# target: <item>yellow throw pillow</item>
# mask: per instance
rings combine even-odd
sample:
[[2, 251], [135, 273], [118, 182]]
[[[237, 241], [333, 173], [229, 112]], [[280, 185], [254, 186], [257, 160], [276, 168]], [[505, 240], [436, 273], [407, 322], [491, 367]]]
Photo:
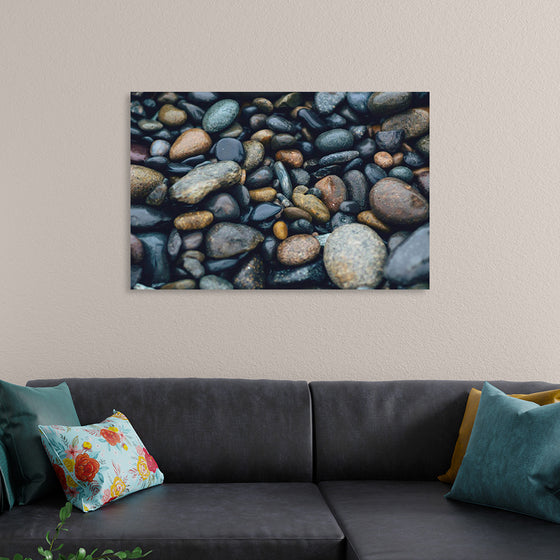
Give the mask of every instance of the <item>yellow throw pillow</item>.
[[[466, 451], [473, 427], [481, 396], [481, 391], [474, 388], [472, 388], [469, 395], [466, 406], [458, 437], [451, 460], [451, 465], [445, 474], [438, 476], [438, 480], [450, 484], [454, 482]], [[520, 399], [533, 402], [540, 405], [552, 404], [560, 401], [560, 389], [527, 394], [512, 394], [510, 396]]]

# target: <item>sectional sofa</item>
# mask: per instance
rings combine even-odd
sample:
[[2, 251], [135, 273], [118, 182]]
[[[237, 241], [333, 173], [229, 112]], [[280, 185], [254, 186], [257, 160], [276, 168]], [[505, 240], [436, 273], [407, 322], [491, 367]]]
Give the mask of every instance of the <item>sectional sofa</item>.
[[[84, 514], [75, 510], [68, 524], [67, 548], [73, 543], [90, 548], [106, 546], [152, 550], [152, 560], [388, 560], [557, 559], [560, 548], [560, 528], [555, 524], [504, 511], [447, 500], [443, 496], [450, 488], [435, 479], [448, 468], [470, 387], [481, 387], [481, 382], [451, 381], [331, 382], [205, 379], [118, 379], [70, 379], [29, 381], [30, 386], [52, 386], [67, 381], [81, 424], [96, 423], [118, 409], [126, 414], [165, 474], [165, 483], [114, 502], [97, 511]], [[19, 552], [31, 556], [55, 522], [64, 498], [62, 493], [0, 515], [0, 557]], [[548, 383], [492, 382], [508, 393], [525, 393], [553, 389]]]

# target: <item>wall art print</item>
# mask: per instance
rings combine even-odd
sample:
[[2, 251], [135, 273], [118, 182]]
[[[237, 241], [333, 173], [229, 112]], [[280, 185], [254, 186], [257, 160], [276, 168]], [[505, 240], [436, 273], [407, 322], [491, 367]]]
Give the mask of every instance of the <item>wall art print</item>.
[[131, 288], [138, 290], [293, 289], [427, 289], [429, 285], [429, 92], [131, 92], [131, 159], [130, 178], [131, 210]]

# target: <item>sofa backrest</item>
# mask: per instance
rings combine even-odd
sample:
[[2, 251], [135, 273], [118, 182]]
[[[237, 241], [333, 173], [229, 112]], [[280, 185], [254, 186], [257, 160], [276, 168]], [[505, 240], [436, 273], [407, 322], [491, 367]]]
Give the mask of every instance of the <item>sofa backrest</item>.
[[116, 409], [127, 416], [143, 442], [158, 463], [168, 482], [245, 482], [312, 481], [312, 431], [310, 397], [307, 383], [303, 381], [292, 381], [172, 378], [71, 378], [29, 381], [30, 386], [53, 386], [65, 380], [70, 389], [81, 425], [99, 422], [109, 416]]
[[[411, 480], [433, 480], [448, 469], [469, 393], [471, 387], [482, 388], [482, 382], [457, 381], [420, 381], [348, 382], [314, 382], [310, 383], [314, 422], [316, 480], [384, 479]], [[528, 393], [559, 388], [555, 385], [541, 382], [498, 382], [491, 382], [506, 393]]]

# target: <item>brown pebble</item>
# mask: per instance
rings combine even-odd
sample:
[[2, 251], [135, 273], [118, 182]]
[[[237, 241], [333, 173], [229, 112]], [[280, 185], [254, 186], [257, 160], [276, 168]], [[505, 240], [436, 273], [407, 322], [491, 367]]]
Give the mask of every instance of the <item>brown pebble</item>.
[[368, 126], [368, 134], [370, 138], [374, 138], [376, 133], [380, 131], [381, 129], [381, 125], [370, 125], [372, 126]]
[[175, 228], [182, 231], [195, 230], [203, 229], [212, 223], [214, 218], [213, 214], [208, 211], [196, 211], [194, 212], [189, 212], [181, 214], [175, 218], [174, 223]]
[[274, 188], [270, 187], [265, 187], [263, 188], [255, 189], [249, 191], [249, 195], [252, 200], [258, 202], [272, 202], [276, 198], [277, 192]]
[[291, 206], [284, 209], [282, 215], [282, 217], [287, 219], [291, 221], [295, 221], [299, 219], [304, 219], [312, 223], [312, 216], [307, 211], [302, 209], [295, 206]]
[[262, 97], [254, 98], [251, 104], [258, 108], [257, 109], [263, 113], [267, 114], [271, 114], [274, 108], [274, 107], [271, 101], [267, 99]]
[[251, 136], [250, 140], [260, 141], [265, 147], [268, 146], [271, 140], [274, 135], [273, 131], [269, 129], [263, 129], [256, 132]]
[[158, 120], [165, 125], [169, 127], [177, 127], [181, 126], [187, 122], [187, 113], [171, 104], [164, 104], [160, 109], [158, 113]]
[[212, 141], [207, 132], [199, 128], [192, 128], [182, 133], [174, 142], [170, 149], [169, 158], [174, 161], [185, 159], [185, 158], [206, 153], [212, 145]]
[[130, 170], [130, 184], [131, 200], [134, 202], [143, 202], [145, 199], [155, 187], [164, 182], [164, 176], [159, 172], [147, 167], [136, 165], [131, 165]]
[[313, 143], [314, 139], [314, 135], [311, 133], [307, 127], [303, 127], [301, 131], [302, 134], [305, 140], [309, 142]]
[[357, 217], [358, 222], [362, 223], [381, 233], [389, 233], [392, 231], [390, 227], [377, 218], [371, 209], [366, 211], [360, 212]]
[[393, 162], [394, 166], [400, 166], [404, 159], [404, 155], [402, 152], [398, 152], [394, 154], [393, 155]]
[[299, 150], [291, 149], [283, 149], [285, 150], [280, 150], [276, 153], [275, 157], [277, 161], [280, 161], [292, 168], [300, 168], [303, 164], [303, 156]]
[[242, 169], [241, 172], [241, 176], [239, 180], [239, 183], [243, 185], [245, 183], [246, 177], [247, 174], [245, 169]]
[[280, 243], [277, 249], [277, 260], [282, 264], [289, 266], [299, 266], [312, 261], [319, 255], [321, 248], [319, 241], [313, 236], [306, 234], [297, 234], [289, 237]]
[[374, 163], [380, 167], [384, 169], [390, 169], [393, 165], [393, 157], [388, 152], [383, 151], [377, 152], [374, 156]]
[[288, 229], [287, 224], [283, 221], [279, 221], [275, 222], [273, 226], [273, 232], [277, 239], [282, 240], [286, 239], [288, 235]]
[[402, 143], [401, 145], [401, 149], [404, 151], [409, 152], [415, 151], [414, 150], [410, 145], [406, 143]]
[[322, 195], [322, 201], [332, 213], [337, 213], [342, 202], [346, 200], [347, 196], [347, 190], [344, 181], [339, 177], [335, 175], [327, 175], [316, 183], [314, 187], [321, 191]]

